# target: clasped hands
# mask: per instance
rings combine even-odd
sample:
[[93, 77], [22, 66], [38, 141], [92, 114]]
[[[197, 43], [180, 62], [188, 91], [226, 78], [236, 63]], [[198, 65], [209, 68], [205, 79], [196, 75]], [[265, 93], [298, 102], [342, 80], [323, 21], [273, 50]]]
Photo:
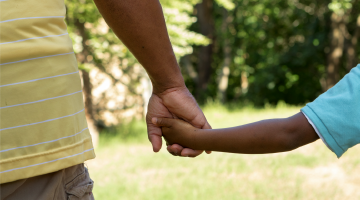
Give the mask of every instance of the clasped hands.
[[[199, 129], [211, 129], [211, 127], [207, 121], [203, 113], [196, 102], [194, 98], [185, 86], [184, 87], [172, 88], [165, 91], [159, 94], [152, 94], [152, 95], [149, 101], [148, 110], [146, 120], [148, 131], [148, 137], [153, 147], [153, 151], [157, 152], [161, 149], [162, 143], [162, 136], [164, 136], [168, 144], [167, 149], [169, 153], [176, 156], [191, 157], [195, 157], [201, 154], [204, 150], [195, 150], [187, 147], [193, 146], [187, 142], [191, 141], [191, 131]], [[176, 120], [171, 120], [166, 118], [178, 119]]]
[[153, 118], [152, 120], [153, 124], [154, 124], [161, 127], [163, 136], [167, 144], [171, 145], [175, 144], [179, 145], [183, 147], [194, 149], [201, 149], [201, 147], [198, 135], [200, 134], [201, 130], [202, 129], [197, 128], [186, 122], [180, 119], [158, 118]]

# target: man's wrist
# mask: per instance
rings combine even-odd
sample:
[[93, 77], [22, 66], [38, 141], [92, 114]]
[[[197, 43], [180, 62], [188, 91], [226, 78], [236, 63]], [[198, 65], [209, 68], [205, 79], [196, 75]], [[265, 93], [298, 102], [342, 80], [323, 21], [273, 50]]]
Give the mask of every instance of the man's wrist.
[[165, 84], [154, 82], [153, 83], [153, 94], [155, 94], [161, 97], [162, 96], [166, 95], [170, 93], [179, 91], [188, 90], [181, 76], [181, 80], [168, 82]]
[[156, 62], [154, 66], [159, 66], [157, 67], [145, 67], [145, 65], [143, 65], [147, 70], [153, 86], [153, 93], [158, 95], [179, 88], [186, 88], [183, 76], [182, 76], [180, 68], [174, 56], [169, 56], [169, 58], [167, 59], [163, 58], [162, 62]]

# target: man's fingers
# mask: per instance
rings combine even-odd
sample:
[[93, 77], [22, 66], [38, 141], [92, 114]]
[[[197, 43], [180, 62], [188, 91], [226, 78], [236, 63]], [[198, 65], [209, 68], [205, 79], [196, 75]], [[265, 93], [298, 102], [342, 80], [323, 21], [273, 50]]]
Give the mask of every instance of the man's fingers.
[[212, 128], [208, 122], [206, 121], [205, 125], [201, 128], [203, 129], [212, 129]]
[[152, 123], [157, 126], [162, 127], [171, 127], [172, 123], [171, 119], [165, 118], [158, 118], [154, 117], [153, 119], [152, 117]]
[[[208, 122], [206, 121], [205, 125], [201, 128], [203, 129], [212, 129], [212, 128]], [[211, 154], [211, 151], [204, 151], [208, 154]]]
[[162, 144], [162, 140], [160, 136], [154, 134], [150, 134], [149, 137], [150, 142], [152, 143], [153, 151], [155, 152], [159, 152], [161, 148]]
[[156, 126], [151, 123], [147, 123], [148, 136], [149, 140], [152, 144], [153, 150], [154, 152], [158, 152], [161, 148], [162, 144], [162, 140], [161, 136], [162, 136], [161, 128], [160, 128]]

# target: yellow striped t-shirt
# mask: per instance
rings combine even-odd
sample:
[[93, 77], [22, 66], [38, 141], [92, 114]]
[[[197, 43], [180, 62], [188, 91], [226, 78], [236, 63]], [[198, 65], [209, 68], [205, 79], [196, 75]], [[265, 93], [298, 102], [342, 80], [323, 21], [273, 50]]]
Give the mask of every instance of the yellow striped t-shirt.
[[64, 19], [65, 13], [65, 6], [63, 0], [0, 0], [0, 184], [57, 171], [78, 164], [95, 157], [91, 140], [85, 117], [80, 80], [78, 72], [77, 63]]

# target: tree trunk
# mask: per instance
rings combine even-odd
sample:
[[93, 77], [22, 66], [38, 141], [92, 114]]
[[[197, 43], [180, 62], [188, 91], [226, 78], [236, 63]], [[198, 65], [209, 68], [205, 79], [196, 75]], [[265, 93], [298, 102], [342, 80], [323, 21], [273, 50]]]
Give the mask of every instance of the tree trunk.
[[344, 16], [341, 16], [335, 13], [332, 13], [331, 19], [330, 48], [330, 53], [328, 54], [327, 61], [327, 69], [326, 86], [325, 90], [327, 90], [334, 86], [340, 78], [339, 75], [340, 60], [343, 55], [345, 39], [346, 26], [344, 20]]
[[196, 84], [197, 84], [198, 78], [198, 74], [195, 70], [193, 65], [192, 64], [190, 59], [191, 57], [191, 55], [187, 55], [183, 57], [182, 56], [183, 65], [185, 68], [187, 73], [190, 77], [195, 83]]
[[93, 144], [96, 148], [98, 146], [99, 140], [99, 133], [98, 129], [96, 125], [96, 121], [94, 117], [93, 103], [92, 98], [92, 85], [90, 81], [90, 79], [89, 72], [88, 72], [85, 70], [81, 70], [81, 75], [83, 82], [83, 94], [85, 101], [85, 112], [86, 118], [88, 125], [89, 130], [92, 137]]
[[[221, 73], [219, 74], [218, 81], [218, 91], [217, 96], [218, 94], [218, 99], [223, 103], [227, 102], [226, 101], [226, 91], [228, 87], [228, 80], [230, 72], [231, 56], [231, 50], [229, 38], [225, 36], [224, 39], [223, 49], [224, 59], [221, 69]], [[228, 16], [228, 12], [227, 10], [223, 8], [223, 17], [221, 29], [222, 33], [225, 34], [227, 33], [227, 28], [229, 23], [231, 23], [231, 17]]]
[[214, 31], [212, 15], [213, 0], [204, 0], [199, 4], [197, 6], [197, 15], [199, 22], [200, 29], [200, 33], [208, 37], [212, 42], [212, 43], [206, 46], [201, 46], [199, 51], [198, 72], [197, 91], [196, 95], [197, 99], [201, 98], [207, 87], [208, 83], [210, 79], [211, 71], [212, 56], [213, 50]]
[[[98, 128], [96, 125], [96, 121], [94, 117], [93, 105], [92, 96], [92, 87], [89, 74], [86, 70], [81, 70], [81, 75], [83, 83], [83, 93], [85, 104], [85, 112], [89, 130], [92, 137], [92, 140], [94, 147], [97, 147], [99, 142], [99, 133]], [[77, 57], [78, 61], [82, 63], [82, 64], [87, 63], [89, 62], [90, 54], [89, 50], [87, 47], [86, 41], [88, 40], [87, 33], [86, 35], [84, 23], [80, 22], [77, 18], [75, 22], [75, 24], [78, 29], [80, 36], [81, 34], [82, 40], [83, 49], [82, 52]]]
[[248, 80], [248, 76], [247, 72], [243, 71], [241, 74], [241, 92], [242, 94], [246, 94], [248, 90], [249, 83]]
[[358, 61], [356, 49], [358, 43], [358, 39], [360, 36], [360, 16], [358, 16], [357, 19], [356, 28], [354, 34], [353, 34], [348, 42], [347, 55], [347, 70], [349, 71], [358, 64]]

